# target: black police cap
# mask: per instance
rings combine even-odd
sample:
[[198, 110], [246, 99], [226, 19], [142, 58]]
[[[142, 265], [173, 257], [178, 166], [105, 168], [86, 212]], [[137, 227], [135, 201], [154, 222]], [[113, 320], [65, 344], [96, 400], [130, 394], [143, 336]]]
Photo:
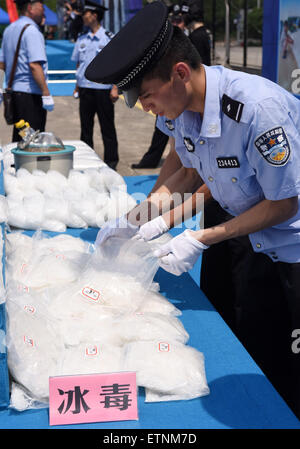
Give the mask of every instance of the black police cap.
[[103, 12], [108, 10], [109, 9], [104, 6], [100, 5], [100, 4], [90, 0], [86, 0], [84, 6], [83, 10], [86, 11], [98, 12], [102, 11]]
[[33, 3], [38, 2], [42, 3], [45, 1], [41, 0], [14, 0], [14, 1], [18, 7], [22, 7], [24, 5], [28, 3]]
[[169, 7], [169, 11], [170, 15], [175, 16], [181, 14], [185, 14], [189, 12], [189, 6], [186, 4], [174, 4]]
[[172, 36], [173, 31], [173, 27], [168, 18], [168, 9], [166, 5], [159, 1], [155, 1], [145, 6], [126, 24], [90, 63], [85, 72], [85, 77], [90, 81], [107, 84], [116, 84], [119, 89], [123, 92], [126, 103], [129, 107], [133, 107], [137, 100], [139, 93], [139, 88], [142, 78], [145, 74], [163, 55]]

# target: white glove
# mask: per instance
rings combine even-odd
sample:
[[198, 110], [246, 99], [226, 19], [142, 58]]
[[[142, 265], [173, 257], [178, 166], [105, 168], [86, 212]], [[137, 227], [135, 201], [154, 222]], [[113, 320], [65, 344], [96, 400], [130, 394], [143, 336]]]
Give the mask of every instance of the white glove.
[[122, 217], [112, 220], [106, 223], [99, 231], [94, 245], [98, 246], [102, 245], [107, 239], [112, 237], [125, 238], [130, 238], [138, 231], [139, 227], [130, 223], [123, 215]]
[[151, 240], [158, 237], [163, 234], [169, 230], [169, 228], [162, 217], [163, 216], [159, 216], [154, 219], [142, 225], [138, 231], [133, 238], [133, 239], [138, 240], [150, 241]]
[[54, 108], [54, 101], [52, 96], [50, 95], [48, 96], [42, 96], [42, 98], [43, 108], [47, 110], [48, 111], [52, 111]]
[[161, 258], [159, 262], [160, 266], [165, 270], [177, 276], [191, 269], [204, 249], [209, 247], [192, 237], [190, 230], [185, 230], [182, 234], [178, 235], [169, 242], [153, 252], [155, 256]]

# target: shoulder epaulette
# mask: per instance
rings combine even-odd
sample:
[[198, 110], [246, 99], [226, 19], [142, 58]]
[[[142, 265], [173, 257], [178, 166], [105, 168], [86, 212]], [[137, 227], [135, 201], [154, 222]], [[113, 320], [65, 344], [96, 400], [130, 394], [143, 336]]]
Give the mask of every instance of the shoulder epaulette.
[[242, 115], [244, 104], [238, 101], [231, 98], [225, 94], [224, 94], [222, 98], [222, 110], [228, 117], [237, 122], [240, 122]]
[[114, 36], [114, 34], [112, 32], [107, 30], [105, 33], [111, 40]]

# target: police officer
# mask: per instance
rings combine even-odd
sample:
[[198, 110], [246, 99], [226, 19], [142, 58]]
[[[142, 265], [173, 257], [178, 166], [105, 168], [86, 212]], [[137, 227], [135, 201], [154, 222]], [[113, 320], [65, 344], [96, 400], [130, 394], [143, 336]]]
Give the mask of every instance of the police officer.
[[[212, 195], [234, 218], [218, 225], [197, 231], [186, 230], [156, 251], [162, 268], [177, 275], [190, 269], [204, 250], [218, 242], [230, 240], [232, 245], [231, 260], [225, 260], [223, 264], [231, 264], [231, 273], [235, 288], [236, 334], [296, 414], [300, 417], [300, 368], [299, 355], [292, 348], [294, 331], [300, 328], [300, 214], [299, 207], [300, 181], [300, 105], [299, 100], [279, 86], [264, 78], [226, 69], [221, 66], [209, 67], [202, 65], [188, 38], [167, 20], [167, 8], [160, 2], [154, 2], [145, 7], [119, 32], [102, 53], [93, 60], [86, 71], [86, 77], [94, 81], [116, 83], [123, 92], [128, 106], [133, 107], [138, 97], [144, 109], [175, 121], [176, 151], [184, 166], [160, 189], [165, 192], [193, 192], [197, 189], [195, 171], [209, 188]], [[134, 222], [131, 213], [100, 230], [98, 238], [100, 244], [112, 236], [132, 236], [142, 231]], [[150, 221], [147, 225], [157, 236], [162, 230], [162, 224], [155, 221], [155, 226]], [[124, 45], [132, 50], [124, 58]], [[151, 196], [146, 202], [152, 203]], [[134, 44], [139, 41], [138, 49]]]
[[[158, 117], [156, 115], [154, 132], [152, 136], [151, 143], [149, 148], [138, 163], [135, 163], [130, 166], [134, 169], [151, 168], [157, 168], [169, 140], [168, 138], [168, 134], [161, 131], [157, 125], [157, 121]], [[189, 8], [185, 5], [176, 4], [169, 7], [169, 17], [173, 25], [179, 27], [183, 30], [185, 29], [184, 14], [186, 14]]]
[[[29, 24], [22, 36], [18, 59], [12, 87], [13, 93], [13, 102], [15, 114], [15, 122], [21, 119], [28, 121], [33, 129], [44, 131], [46, 122], [46, 111], [51, 111], [54, 107], [54, 102], [48, 88], [47, 79], [47, 72], [48, 68], [44, 38], [39, 28], [44, 18], [44, 9], [42, 0], [14, 0], [19, 9], [20, 18], [8, 26], [4, 32], [0, 57], [0, 69], [5, 70], [6, 80], [9, 80], [17, 44], [21, 31], [26, 24]], [[12, 140], [18, 142], [21, 138], [14, 127]]]
[[211, 65], [211, 40], [209, 31], [204, 23], [204, 19], [203, 8], [200, 8], [198, 0], [192, 0], [187, 2], [189, 3], [185, 7], [184, 21], [189, 33], [189, 37], [193, 44], [197, 49], [201, 56], [202, 63], [206, 65]]
[[117, 138], [114, 120], [114, 104], [118, 99], [118, 90], [116, 86], [109, 84], [100, 84], [89, 81], [84, 75], [87, 66], [96, 55], [99, 54], [112, 38], [112, 34], [101, 26], [101, 22], [106, 8], [92, 1], [87, 0], [84, 7], [83, 14], [83, 23], [91, 30], [77, 39], [71, 59], [77, 62], [77, 84], [74, 93], [79, 92], [79, 105], [81, 128], [81, 134], [80, 138], [91, 147], [94, 147], [93, 140], [94, 118], [96, 113], [97, 114], [101, 130], [104, 148], [104, 161], [109, 166], [115, 170], [118, 162], [118, 147]]

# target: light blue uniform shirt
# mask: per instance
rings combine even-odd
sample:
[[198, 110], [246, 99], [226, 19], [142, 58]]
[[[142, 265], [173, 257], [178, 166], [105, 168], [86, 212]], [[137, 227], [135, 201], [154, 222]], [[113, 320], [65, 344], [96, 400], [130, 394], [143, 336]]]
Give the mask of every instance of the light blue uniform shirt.
[[4, 31], [1, 51], [0, 52], [0, 61], [5, 63], [5, 72], [6, 84], [8, 83], [13, 63], [17, 43], [22, 29], [28, 22], [30, 25], [24, 32], [22, 37], [16, 69], [12, 89], [19, 92], [32, 93], [41, 95], [41, 91], [38, 85], [35, 81], [30, 70], [29, 63], [34, 62], [40, 62], [42, 66], [46, 81], [48, 68], [44, 37], [40, 31], [38, 26], [31, 18], [22, 15], [18, 20], [10, 24]]
[[[184, 166], [195, 168], [210, 189], [213, 196], [226, 211], [235, 216], [239, 215], [264, 199], [280, 200], [300, 195], [300, 101], [281, 87], [262, 77], [229, 70], [221, 66], [204, 66], [206, 74], [206, 94], [203, 121], [198, 113], [185, 111], [174, 121], [176, 150]], [[266, 253], [273, 261], [300, 262], [300, 200], [298, 214], [289, 220], [272, 227], [249, 235], [254, 251]], [[164, 120], [161, 116], [156, 123], [159, 128], [168, 134]]]
[[72, 55], [71, 59], [79, 65], [76, 74], [77, 86], [82, 88], [101, 89], [111, 89], [112, 85], [103, 84], [92, 82], [86, 79], [84, 75], [86, 69], [89, 64], [97, 55], [109, 42], [112, 38], [113, 34], [107, 31], [101, 26], [94, 35], [91, 31], [83, 35], [79, 36], [76, 42]]

